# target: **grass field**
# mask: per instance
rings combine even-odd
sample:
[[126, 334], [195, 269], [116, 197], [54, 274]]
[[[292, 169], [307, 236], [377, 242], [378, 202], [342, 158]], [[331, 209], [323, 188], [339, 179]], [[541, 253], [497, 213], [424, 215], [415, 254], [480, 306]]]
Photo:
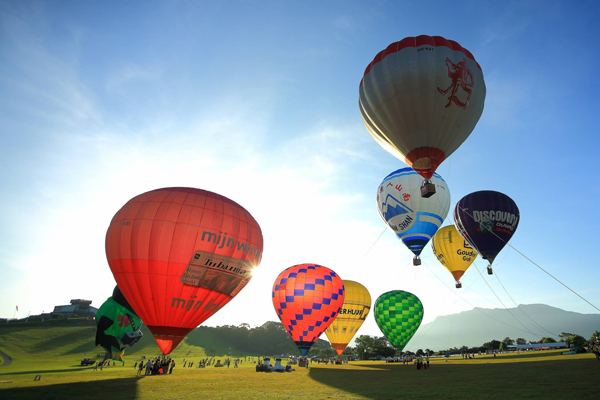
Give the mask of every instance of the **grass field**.
[[[354, 362], [347, 365], [311, 365], [309, 369], [299, 368], [290, 373], [256, 373], [252, 362], [244, 362], [240, 368], [182, 368], [184, 358], [196, 362], [204, 356], [201, 348], [183, 343], [173, 355], [178, 365], [171, 376], [138, 376], [132, 365], [141, 359], [141, 355], [153, 356], [158, 352], [150, 340], [135, 352], [127, 353], [125, 366], [113, 366], [97, 371], [79, 365], [83, 357], [94, 357], [99, 351], [88, 341], [92, 325], [83, 323], [79, 326], [53, 326], [0, 328], [0, 350], [12, 357], [12, 364], [0, 367], [0, 399], [108, 399], [330, 399], [507, 399], [600, 399], [595, 379], [600, 367], [593, 354], [561, 355], [559, 351], [530, 352], [518, 354], [502, 354], [497, 357], [481, 356], [468, 360], [453, 357], [449, 359], [432, 359], [431, 368], [417, 371], [413, 365], [388, 364], [381, 362]], [[42, 376], [39, 381], [33, 381], [37, 374]]]

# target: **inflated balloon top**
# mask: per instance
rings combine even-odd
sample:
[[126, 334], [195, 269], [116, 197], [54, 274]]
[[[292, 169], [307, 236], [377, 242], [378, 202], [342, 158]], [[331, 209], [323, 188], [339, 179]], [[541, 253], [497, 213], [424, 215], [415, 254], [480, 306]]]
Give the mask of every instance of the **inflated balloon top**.
[[345, 295], [345, 299], [342, 308], [336, 318], [325, 331], [328, 339], [338, 355], [341, 355], [367, 317], [371, 306], [371, 297], [369, 291], [361, 284], [357, 282], [348, 280], [343, 280]]
[[492, 273], [491, 265], [498, 254], [513, 236], [519, 224], [520, 213], [516, 204], [508, 195], [495, 191], [479, 191], [467, 195], [457, 202], [454, 211], [454, 222], [457, 230], [482, 257], [489, 262], [488, 273]]
[[420, 264], [418, 256], [443, 222], [447, 215], [450, 207], [450, 191], [444, 179], [436, 173], [431, 177], [431, 183], [435, 185], [437, 194], [428, 198], [420, 197], [420, 188], [423, 179], [411, 168], [402, 168], [388, 175], [380, 184], [377, 191], [377, 205], [380, 216], [384, 221], [395, 233], [400, 240], [415, 254], [414, 262], [415, 266]]
[[341, 309], [344, 302], [345, 293], [342, 279], [333, 271], [326, 267], [315, 264], [300, 264], [288, 268], [279, 274], [274, 284], [272, 292], [272, 299], [275, 310], [283, 325], [296, 344], [303, 355], [307, 354], [311, 347], [334, 320]]
[[423, 36], [409, 37], [391, 44], [377, 55], [366, 69], [359, 88], [359, 106], [363, 121], [368, 131], [383, 148], [410, 166], [425, 178], [431, 178], [437, 167], [461, 145], [474, 129], [483, 111], [486, 91], [482, 70], [471, 53], [456, 42], [439, 36]]
[[106, 251], [108, 262], [118, 286], [131, 306], [148, 327], [162, 352], [167, 355], [180, 343], [187, 334], [219, 310], [241, 291], [251, 279], [253, 269], [259, 265], [263, 249], [263, 238], [259, 225], [244, 208], [224, 196], [200, 189], [175, 187], [159, 189], [144, 193], [128, 201], [113, 217], [106, 235]]
[[392, 346], [396, 348], [398, 352], [401, 352], [413, 336], [420, 325], [423, 318], [424, 312], [423, 306], [419, 298], [412, 293], [400, 290], [394, 290], [383, 294], [376, 300], [374, 313], [376, 322], [380, 329]]

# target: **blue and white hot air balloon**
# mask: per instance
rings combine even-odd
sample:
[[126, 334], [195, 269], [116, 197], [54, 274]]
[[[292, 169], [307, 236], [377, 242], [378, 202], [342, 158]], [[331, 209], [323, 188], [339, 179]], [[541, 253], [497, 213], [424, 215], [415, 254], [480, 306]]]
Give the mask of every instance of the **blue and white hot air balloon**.
[[450, 205], [450, 194], [448, 186], [442, 177], [436, 173], [432, 175], [431, 182], [436, 186], [436, 195], [428, 198], [421, 197], [420, 192], [422, 177], [411, 168], [405, 168], [395, 171], [384, 178], [378, 188], [377, 195], [377, 205], [380, 216], [402, 241], [415, 255], [413, 265], [420, 265], [419, 255], [444, 221], [449, 211]]

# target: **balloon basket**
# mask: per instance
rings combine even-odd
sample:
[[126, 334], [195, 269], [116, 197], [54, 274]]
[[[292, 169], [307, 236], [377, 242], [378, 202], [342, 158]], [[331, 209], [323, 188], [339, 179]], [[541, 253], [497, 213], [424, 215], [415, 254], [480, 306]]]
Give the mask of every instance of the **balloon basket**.
[[456, 282], [456, 287], [457, 289], [462, 288], [462, 283], [459, 281]]
[[487, 271], [488, 275], [492, 275], [493, 273], [493, 271], [491, 266], [490, 264], [487, 268]]
[[432, 196], [436, 193], [435, 185], [428, 180], [425, 180], [421, 186], [421, 197], [426, 198], [428, 198]]
[[413, 259], [413, 265], [415, 266], [419, 266], [421, 265], [421, 261], [419, 257], [415, 256]]

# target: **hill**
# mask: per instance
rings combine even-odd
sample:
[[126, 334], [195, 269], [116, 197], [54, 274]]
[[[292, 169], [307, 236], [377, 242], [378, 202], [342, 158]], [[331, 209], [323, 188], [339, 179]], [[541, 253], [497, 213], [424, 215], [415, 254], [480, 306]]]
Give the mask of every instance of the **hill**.
[[[103, 350], [95, 345], [96, 326], [94, 321], [82, 319], [63, 320], [29, 323], [23, 321], [5, 324], [0, 324], [0, 349], [15, 361], [29, 359], [33, 356], [39, 359], [46, 359], [72, 355], [74, 362], [84, 357], [97, 358], [103, 354]], [[260, 327], [252, 328], [245, 326], [200, 327], [193, 330], [171, 354], [175, 357], [192, 357], [223, 356], [229, 353], [233, 356], [253, 355], [260, 356], [289, 353], [300, 355], [296, 346], [279, 322], [267, 322]], [[125, 358], [134, 361], [142, 356], [154, 356], [161, 353], [151, 334], [144, 325], [143, 329], [144, 337], [134, 346], [126, 349]], [[323, 350], [334, 353], [329, 343], [319, 338], [308, 355], [314, 355]]]
[[[541, 304], [532, 304], [509, 309], [484, 309], [478, 308], [452, 315], [439, 317], [432, 322], [421, 326], [407, 347], [411, 351], [428, 348], [436, 350], [465, 346], [474, 347], [494, 339], [502, 341], [505, 337], [522, 338], [528, 341], [538, 341], [542, 337], [551, 337], [558, 340], [558, 335], [563, 332], [578, 334], [589, 340], [595, 330], [600, 330], [600, 314], [583, 314], [567, 311]], [[34, 356], [41, 358], [50, 358], [58, 356], [73, 356], [74, 361], [86, 357], [95, 358], [104, 351], [95, 345], [95, 321], [75, 319], [28, 323], [22, 321], [0, 325], [0, 349], [16, 361]], [[267, 322], [259, 327], [251, 328], [247, 325], [212, 327], [200, 327], [192, 331], [173, 353], [174, 357], [192, 357], [223, 356], [229, 353], [233, 356], [251, 355], [260, 356], [278, 354], [300, 354], [280, 322]], [[126, 350], [126, 359], [134, 360], [143, 356], [154, 356], [160, 352], [150, 332], [144, 327], [144, 338], [136, 345]], [[334, 353], [328, 341], [320, 339], [312, 348], [309, 356], [324, 352]]]
[[595, 330], [600, 330], [600, 314], [584, 314], [568, 311], [542, 304], [532, 304], [506, 309], [485, 309], [479, 308], [451, 315], [438, 317], [432, 322], [421, 326], [415, 336], [409, 344], [408, 349], [413, 351], [422, 348], [441, 349], [465, 346], [477, 346], [494, 339], [502, 341], [506, 337], [515, 338], [523, 338], [528, 341], [538, 341], [543, 337], [552, 337], [558, 341], [560, 333], [566, 332], [580, 335], [589, 340]]

